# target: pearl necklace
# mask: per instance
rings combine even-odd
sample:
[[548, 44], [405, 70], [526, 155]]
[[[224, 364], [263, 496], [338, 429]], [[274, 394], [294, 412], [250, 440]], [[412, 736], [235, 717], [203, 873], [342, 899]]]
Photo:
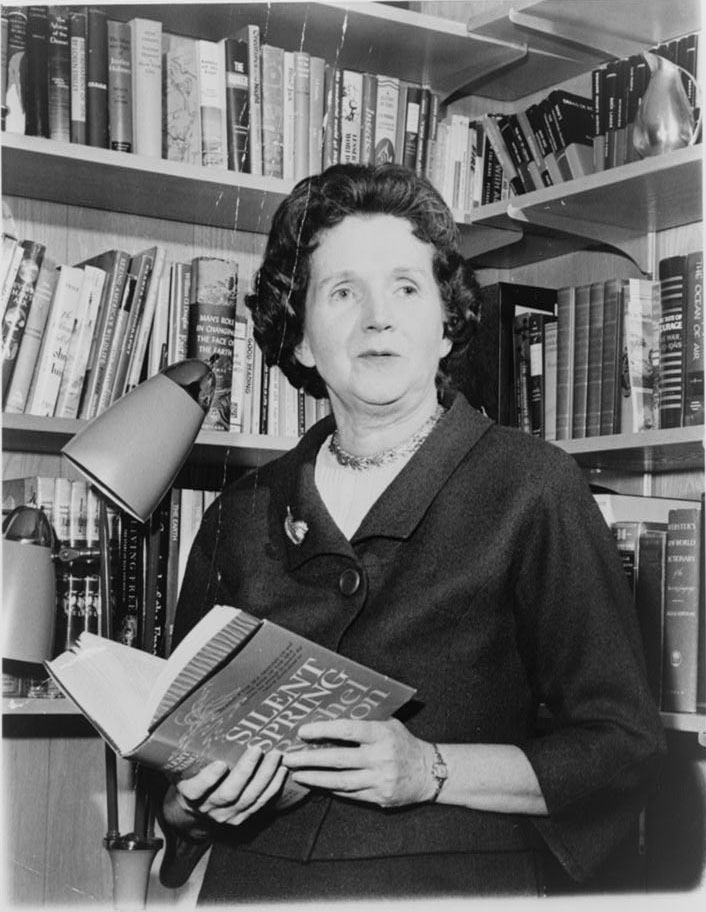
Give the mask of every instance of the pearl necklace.
[[400, 445], [379, 452], [368, 456], [353, 455], [341, 447], [338, 438], [338, 430], [334, 431], [329, 444], [329, 449], [340, 465], [359, 471], [385, 466], [414, 454], [446, 412], [445, 408], [439, 403], [434, 412], [414, 434]]

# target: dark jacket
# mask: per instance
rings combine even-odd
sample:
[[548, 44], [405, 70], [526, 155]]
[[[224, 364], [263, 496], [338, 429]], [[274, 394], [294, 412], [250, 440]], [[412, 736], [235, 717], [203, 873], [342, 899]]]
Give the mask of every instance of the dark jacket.
[[[414, 736], [439, 742], [519, 744], [533, 765], [549, 810], [549, 818], [492, 813], [434, 804], [388, 810], [316, 794], [285, 814], [263, 813], [240, 828], [227, 828], [228, 838], [254, 852], [303, 859], [369, 857], [435, 852], [486, 852], [524, 850], [540, 835], [574, 879], [587, 879], [625, 834], [655, 781], [664, 748], [661, 723], [647, 686], [629, 590], [611, 535], [575, 462], [555, 447], [512, 429], [495, 426], [458, 395], [444, 419], [371, 509], [350, 542], [338, 530], [319, 497], [314, 480], [315, 453], [333, 426], [331, 418], [315, 426], [291, 452], [227, 488], [206, 514], [189, 559], [179, 603], [175, 632], [177, 641], [213, 604], [228, 603], [271, 619], [417, 688], [419, 698], [400, 715]], [[287, 511], [309, 526], [303, 544], [296, 546], [284, 534]], [[537, 714], [542, 703], [554, 718], [551, 733], [538, 732]]]

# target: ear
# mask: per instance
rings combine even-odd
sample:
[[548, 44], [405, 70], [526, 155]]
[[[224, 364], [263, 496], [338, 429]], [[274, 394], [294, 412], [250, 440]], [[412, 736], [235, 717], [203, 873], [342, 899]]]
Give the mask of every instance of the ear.
[[441, 360], [447, 356], [450, 352], [453, 344], [451, 339], [444, 335], [440, 341], [439, 358]]
[[305, 367], [312, 368], [316, 366], [315, 361], [305, 332], [301, 341], [295, 346], [294, 353], [299, 362]]

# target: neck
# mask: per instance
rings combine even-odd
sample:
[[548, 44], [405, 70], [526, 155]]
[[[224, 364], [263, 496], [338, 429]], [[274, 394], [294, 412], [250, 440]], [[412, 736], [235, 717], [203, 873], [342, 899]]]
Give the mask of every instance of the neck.
[[402, 413], [389, 406], [376, 406], [363, 413], [358, 410], [350, 410], [332, 397], [331, 403], [337, 427], [337, 440], [348, 453], [361, 456], [368, 456], [397, 446], [403, 443], [419, 429], [434, 413], [438, 404], [435, 389], [414, 407]]

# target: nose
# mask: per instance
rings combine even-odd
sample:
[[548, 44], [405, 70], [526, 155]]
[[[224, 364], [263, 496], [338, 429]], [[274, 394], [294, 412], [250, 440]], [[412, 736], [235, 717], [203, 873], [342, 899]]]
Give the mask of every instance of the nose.
[[391, 302], [389, 302], [384, 292], [377, 290], [370, 290], [365, 297], [362, 312], [363, 330], [370, 332], [382, 332], [391, 329], [393, 324]]

